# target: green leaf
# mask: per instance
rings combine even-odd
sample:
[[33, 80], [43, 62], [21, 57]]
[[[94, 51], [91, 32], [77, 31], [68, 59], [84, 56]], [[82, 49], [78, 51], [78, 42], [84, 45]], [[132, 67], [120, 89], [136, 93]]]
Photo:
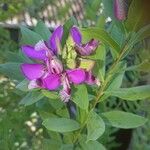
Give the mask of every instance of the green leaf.
[[50, 148], [54, 150], [59, 150], [60, 147], [62, 143], [59, 142], [59, 141], [52, 139], [43, 139], [42, 142], [42, 149], [45, 150], [49, 150]]
[[51, 99], [59, 99], [60, 98], [57, 92], [45, 90], [42, 90], [43, 95]]
[[42, 41], [42, 37], [37, 33], [33, 31], [32, 31], [29, 29], [23, 26], [21, 26], [21, 36], [22, 34], [21, 43], [24, 44], [29, 44], [33, 45], [40, 41], [41, 39]]
[[75, 90], [72, 97], [73, 98], [73, 102], [74, 102], [81, 108], [85, 110], [88, 110], [89, 102], [88, 98], [88, 94], [86, 86], [82, 84], [83, 85], [77, 85], [75, 88]]
[[105, 44], [107, 44], [112, 48], [114, 53], [115, 53], [116, 56], [118, 56], [120, 49], [120, 45], [119, 47], [118, 43], [116, 43], [106, 31], [95, 27], [92, 27], [88, 28], [84, 28], [86, 29], [82, 28], [81, 30], [83, 37], [87, 37], [85, 38], [89, 37], [89, 39], [93, 38], [99, 40]]
[[58, 150], [73, 150], [73, 146], [74, 148], [73, 144], [64, 144], [60, 146], [62, 147]]
[[90, 113], [87, 124], [87, 141], [94, 140], [96, 140], [104, 133], [105, 129], [105, 124], [101, 117], [93, 111], [91, 112]]
[[1, 73], [13, 79], [19, 80], [23, 80], [24, 77], [23, 76], [20, 70], [20, 66], [21, 64], [20, 63], [8, 62], [10, 63], [0, 64], [0, 73]]
[[106, 149], [102, 144], [97, 141], [90, 141], [86, 143], [81, 143], [82, 150], [106, 150]]
[[106, 91], [110, 91], [114, 90], [119, 89], [122, 84], [122, 81], [123, 79], [126, 66], [126, 63], [122, 62], [118, 63], [114, 69], [109, 71], [111, 72], [109, 73], [106, 80], [110, 81], [110, 83], [109, 83], [107, 88], [104, 94], [101, 98], [100, 101], [102, 101], [106, 99], [110, 96], [109, 92]]
[[28, 93], [20, 102], [21, 105], [23, 105], [27, 106], [32, 104], [40, 100], [44, 97], [42, 93], [40, 92], [42, 91], [32, 91]]
[[146, 0], [132, 0], [132, 1], [129, 8], [128, 12], [128, 16], [127, 19], [125, 23], [126, 27], [128, 30], [129, 31], [136, 31], [140, 29], [142, 27], [147, 24], [149, 24], [149, 15], [147, 15], [147, 11], [148, 13], [150, 8], [149, 5], [150, 7], [150, 2]]
[[117, 90], [107, 91], [106, 92], [108, 95], [115, 96], [125, 100], [131, 100], [129, 101], [139, 100], [143, 100], [147, 98], [150, 98], [150, 85], [145, 85], [143, 86], [134, 87], [130, 88], [121, 88]]
[[43, 125], [49, 130], [59, 132], [63, 132], [61, 133], [65, 132], [69, 132], [74, 131], [79, 129], [80, 127], [79, 123], [74, 120], [65, 118], [50, 118], [45, 120], [44, 119]]
[[133, 71], [133, 70], [145, 72], [150, 72], [150, 58], [146, 58], [148, 59], [144, 59], [144, 61], [140, 64], [132, 66], [127, 68], [126, 71]]
[[50, 37], [51, 33], [47, 26], [45, 25], [43, 21], [39, 21], [34, 29], [36, 33], [38, 33], [43, 39], [44, 40], [48, 40]]
[[109, 78], [111, 82], [110, 83], [107, 89], [108, 90], [110, 90], [111, 88], [111, 90], [120, 88], [121, 84], [122, 86], [122, 81], [124, 76], [126, 65], [126, 63], [124, 62], [119, 62], [113, 70], [110, 70], [109, 74], [108, 75], [108, 80]]
[[150, 24], [147, 25], [140, 29], [137, 33], [137, 37], [138, 37], [136, 42], [139, 42], [145, 39], [146, 38], [150, 37]]
[[25, 79], [19, 83], [16, 87], [18, 89], [25, 92], [29, 90], [28, 88], [28, 84], [30, 82]]
[[135, 128], [143, 125], [146, 123], [147, 119], [143, 117], [130, 113], [121, 111], [108, 111], [110, 112], [102, 113], [102, 114], [108, 121], [112, 126], [119, 128], [127, 129], [131, 128]]

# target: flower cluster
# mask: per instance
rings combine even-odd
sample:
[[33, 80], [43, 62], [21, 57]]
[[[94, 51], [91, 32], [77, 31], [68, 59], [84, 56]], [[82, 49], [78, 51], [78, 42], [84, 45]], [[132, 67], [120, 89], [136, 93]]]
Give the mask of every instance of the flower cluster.
[[[23, 45], [22, 48], [22, 52], [27, 56], [32, 59], [35, 63], [31, 64], [25, 63], [21, 65], [21, 68], [22, 72], [26, 78], [30, 81], [28, 87], [30, 89], [37, 88], [41, 88], [49, 90], [56, 90], [60, 89], [60, 96], [62, 100], [62, 101], [67, 102], [70, 100], [71, 96], [71, 84], [80, 84], [85, 83], [90, 85], [95, 84], [99, 85], [99, 80], [93, 75], [92, 74], [92, 67], [81, 67], [85, 65], [81, 65], [84, 60], [85, 63], [87, 59], [82, 59], [82, 56], [86, 56], [89, 55], [94, 52], [97, 47], [98, 47], [99, 43], [97, 40], [91, 39], [88, 43], [84, 44], [82, 44], [82, 38], [81, 34], [78, 29], [79, 28], [73, 27], [71, 28], [70, 32], [70, 36], [69, 36], [73, 44], [71, 44], [72, 49], [75, 54], [76, 54], [74, 59], [75, 63], [76, 64], [72, 67], [67, 66], [64, 62], [67, 62], [63, 59], [62, 55], [66, 48], [62, 49], [61, 48], [61, 42], [63, 35], [63, 28], [64, 27], [60, 26], [55, 29], [55, 30], [48, 41], [44, 41], [42, 40], [33, 46], [31, 45]], [[92, 62], [90, 66], [94, 66], [94, 62], [89, 60], [88, 62]], [[69, 54], [65, 53], [65, 58]], [[80, 63], [77, 63], [76, 61], [80, 60]]]

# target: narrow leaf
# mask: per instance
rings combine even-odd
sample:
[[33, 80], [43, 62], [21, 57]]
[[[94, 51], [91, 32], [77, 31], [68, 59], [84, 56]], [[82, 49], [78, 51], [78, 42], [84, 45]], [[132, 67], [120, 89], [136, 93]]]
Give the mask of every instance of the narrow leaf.
[[42, 93], [40, 92], [42, 91], [32, 91], [28, 93], [20, 102], [21, 105], [23, 105], [27, 106], [32, 104], [40, 100], [44, 97]]
[[42, 37], [37, 33], [33, 31], [32, 31], [29, 29], [23, 26], [21, 26], [21, 32], [22, 38], [21, 39], [21, 43], [25, 44], [29, 44], [33, 45], [40, 41], [41, 39], [42, 41]]
[[44, 21], [39, 21], [36, 26], [34, 30], [35, 30], [35, 32], [39, 34], [43, 39], [44, 40], [48, 40], [50, 37], [51, 33], [47, 26], [42, 22]]
[[23, 76], [20, 70], [20, 63], [19, 63], [9, 62], [11, 63], [0, 64], [0, 73], [1, 73], [13, 79], [19, 80], [23, 80], [24, 77]]

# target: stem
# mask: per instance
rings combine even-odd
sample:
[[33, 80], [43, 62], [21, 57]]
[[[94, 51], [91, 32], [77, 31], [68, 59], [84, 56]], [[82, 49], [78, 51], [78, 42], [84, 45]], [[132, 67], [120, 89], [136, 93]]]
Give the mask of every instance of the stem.
[[90, 109], [90, 111], [89, 111], [86, 119], [82, 126], [75, 137], [74, 142], [75, 143], [76, 143], [80, 135], [84, 128], [87, 123], [88, 118], [89, 114], [93, 109], [94, 111], [94, 109], [99, 101], [99, 99], [103, 96], [104, 92], [106, 89], [108, 85], [111, 80], [110, 81], [110, 77], [109, 75], [111, 72], [116, 66], [122, 58], [127, 49], [128, 49], [127, 44], [127, 42], [124, 47], [123, 47], [119, 56], [118, 57], [109, 69], [108, 73], [107, 74], [106, 79], [100, 89], [95, 99], [93, 104]]

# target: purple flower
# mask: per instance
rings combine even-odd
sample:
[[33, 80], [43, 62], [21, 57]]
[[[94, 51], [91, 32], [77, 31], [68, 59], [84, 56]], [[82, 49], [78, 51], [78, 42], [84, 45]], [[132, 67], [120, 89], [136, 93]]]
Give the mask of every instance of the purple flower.
[[80, 32], [77, 27], [72, 27], [70, 31], [71, 35], [72, 38], [75, 44], [75, 49], [77, 52], [78, 53], [81, 55], [86, 56], [91, 54], [95, 51], [99, 44], [99, 42], [97, 40], [93, 39], [92, 39], [88, 42], [86, 44], [82, 44], [82, 37]]
[[62, 38], [63, 32], [63, 28], [64, 27], [60, 26], [58, 27], [57, 27], [51, 36], [49, 40], [49, 42], [43, 41], [42, 40], [38, 42], [35, 46], [29, 45], [23, 45], [22, 48], [22, 52], [30, 58], [35, 59], [42, 60], [46, 60], [47, 58], [48, 56], [48, 58], [54, 56], [52, 55], [57, 55], [59, 51], [59, 46]]
[[42, 88], [50, 90], [56, 90], [60, 87], [62, 86], [63, 87], [61, 91], [60, 92], [61, 99], [65, 102], [66, 102], [70, 99], [71, 95], [71, 89], [70, 84], [80, 84], [84, 82], [86, 77], [86, 75], [84, 69], [75, 68], [75, 69], [70, 70], [66, 70], [64, 69], [61, 61], [57, 58], [57, 54], [59, 53], [57, 46], [59, 42], [59, 46], [62, 37], [63, 29], [60, 25], [53, 33], [49, 41], [49, 43], [44, 41], [39, 41], [35, 46], [27, 45], [22, 46], [22, 50], [24, 54], [33, 59], [41, 60], [41, 64], [31, 64], [25, 63], [21, 65], [21, 69], [26, 78], [30, 81], [28, 87], [29, 89], [36, 88]]
[[[41, 88], [49, 90], [57, 90], [61, 88], [59, 93], [62, 100], [62, 101], [67, 102], [70, 100], [71, 96], [71, 84], [79, 84], [86, 83], [90, 85], [95, 84], [99, 85], [99, 83], [97, 79], [92, 75], [91, 70], [87, 70], [84, 68], [65, 69], [63, 66], [62, 62], [57, 58], [58, 54], [62, 54], [60, 52], [60, 46], [63, 33], [63, 27], [59, 26], [53, 33], [51, 36], [49, 42], [40, 40], [37, 44], [33, 45], [35, 46], [27, 45], [22, 46], [22, 52], [28, 57], [36, 60], [40, 60], [39, 63], [30, 64], [26, 63], [22, 64], [21, 67], [22, 72], [26, 78], [30, 81], [28, 87], [30, 89], [37, 88]], [[97, 41], [92, 39], [91, 41], [86, 44], [81, 45], [81, 35], [77, 28], [73, 27], [72, 30], [74, 34], [76, 46], [83, 55], [88, 55], [92, 53], [96, 48], [98, 46], [98, 42]]]
[[[71, 34], [71, 36], [75, 44], [75, 50], [82, 56], [87, 56], [91, 54], [95, 51], [99, 44], [99, 41], [95, 40], [96, 39], [91, 39], [90, 41], [85, 44], [83, 44], [81, 43], [82, 39], [82, 36], [80, 32], [77, 27], [72, 27], [70, 32]], [[92, 74], [92, 71], [91, 71], [94, 66], [93, 64], [94, 64], [93, 62], [88, 60], [89, 59], [82, 59], [81, 57], [80, 61], [82, 61], [79, 63], [83, 64], [82, 63], [84, 64], [86, 60], [87, 61], [87, 65], [84, 65], [85, 72], [86, 77], [85, 78], [85, 83], [90, 85], [97, 84], [98, 86], [100, 85], [100, 81]], [[92, 62], [92, 65], [88, 64], [91, 62]], [[82, 64], [81, 66], [79, 65], [82, 69]], [[87, 66], [87, 70], [85, 67], [85, 66]], [[88, 67], [93, 66], [90, 68]]]

